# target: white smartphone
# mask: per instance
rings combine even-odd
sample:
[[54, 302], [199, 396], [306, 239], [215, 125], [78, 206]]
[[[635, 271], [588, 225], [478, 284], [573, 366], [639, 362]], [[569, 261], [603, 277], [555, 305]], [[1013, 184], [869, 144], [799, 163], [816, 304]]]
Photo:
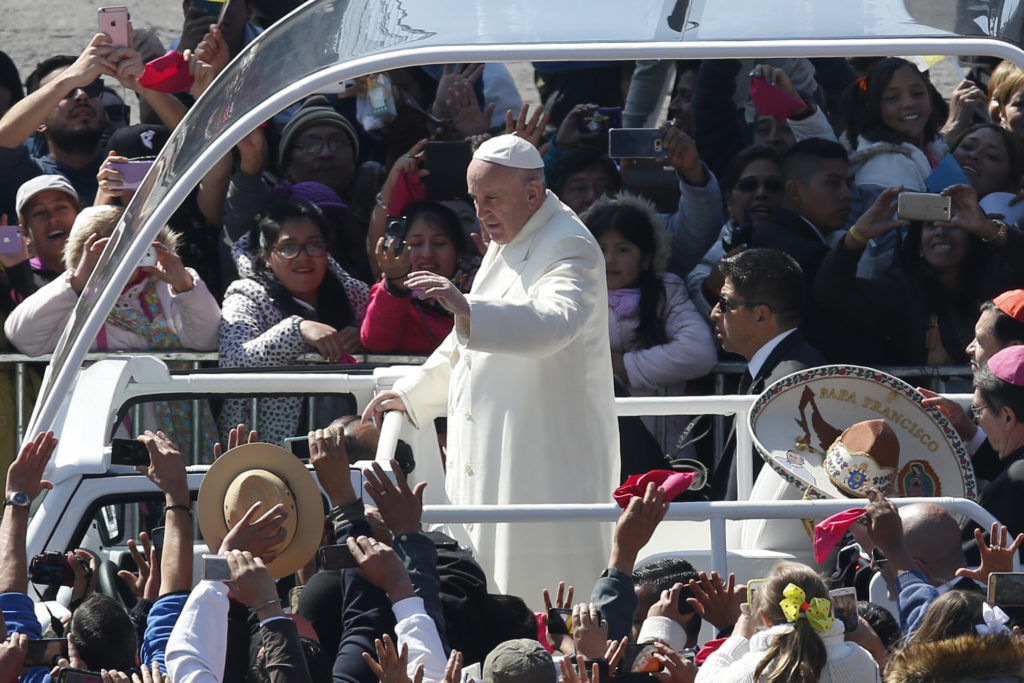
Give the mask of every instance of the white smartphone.
[[157, 258], [156, 249], [151, 245], [142, 256], [137, 267], [144, 267], [155, 266], [157, 262]]
[[227, 581], [231, 579], [231, 574], [229, 566], [225, 557], [221, 555], [211, 554], [202, 554], [202, 568], [203, 572], [202, 577], [205, 580], [222, 581]]
[[858, 623], [857, 600], [856, 589], [853, 587], [845, 587], [828, 591], [832, 607], [833, 616], [844, 624], [846, 634], [856, 630]]
[[109, 36], [114, 47], [129, 47], [128, 32], [129, 15], [127, 7], [121, 6], [98, 8], [98, 15], [99, 31]]

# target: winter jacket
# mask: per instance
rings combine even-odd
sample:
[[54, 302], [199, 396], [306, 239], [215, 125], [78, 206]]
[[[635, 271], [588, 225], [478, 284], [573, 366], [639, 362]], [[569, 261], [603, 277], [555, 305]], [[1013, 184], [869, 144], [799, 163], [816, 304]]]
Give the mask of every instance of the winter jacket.
[[455, 319], [451, 315], [414, 297], [409, 291], [403, 296], [392, 293], [382, 280], [373, 285], [369, 293], [369, 303], [361, 326], [360, 335], [363, 346], [371, 353], [385, 354], [391, 353], [430, 354], [451, 331]]
[[[291, 364], [302, 354], [315, 351], [301, 337], [299, 326], [304, 318], [294, 315], [286, 317], [273, 300], [265, 285], [255, 278], [254, 259], [248, 234], [236, 242], [232, 251], [241, 278], [230, 285], [224, 299], [222, 320], [219, 332], [219, 364], [223, 367], [271, 367]], [[263, 441], [278, 443], [286, 437], [294, 435], [298, 426], [302, 398], [266, 398], [261, 400], [258, 427]], [[350, 276], [328, 256], [328, 276], [337, 278], [342, 284], [353, 312], [353, 324], [360, 324], [366, 311], [368, 292], [366, 284]], [[221, 432], [241, 422], [248, 422], [248, 402], [243, 400], [227, 400], [220, 416]]]

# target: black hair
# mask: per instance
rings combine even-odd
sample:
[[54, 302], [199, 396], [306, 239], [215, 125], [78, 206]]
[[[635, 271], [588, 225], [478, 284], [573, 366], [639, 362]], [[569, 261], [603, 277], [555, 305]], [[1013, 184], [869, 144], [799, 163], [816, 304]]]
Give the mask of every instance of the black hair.
[[859, 616], [865, 619], [879, 637], [887, 651], [892, 651], [898, 646], [902, 638], [902, 633], [898, 622], [889, 610], [874, 602], [859, 600], [857, 604], [857, 611]]
[[840, 144], [834, 141], [821, 138], [810, 138], [799, 141], [784, 154], [782, 165], [783, 181], [795, 180], [806, 186], [814, 174], [820, 167], [822, 161], [829, 160], [841, 160], [848, 164], [848, 155], [845, 148]]
[[920, 78], [926, 89], [931, 103], [931, 113], [925, 124], [923, 134], [925, 144], [934, 140], [946, 119], [947, 109], [945, 102], [928, 77], [909, 61], [896, 57], [887, 57], [871, 65], [863, 81], [858, 80], [848, 85], [841, 97], [839, 111], [841, 129], [845, 134], [852, 149], [856, 149], [861, 136], [871, 142], [887, 142], [898, 144], [909, 141], [900, 133], [891, 129], [882, 121], [881, 104], [883, 94], [896, 71], [904, 67], [909, 68]]
[[[256, 217], [250, 236], [250, 241], [254, 254], [254, 278], [265, 286], [274, 303], [286, 317], [296, 315], [305, 318], [311, 317], [308, 309], [298, 304], [293, 297], [275, 276], [266, 263], [266, 255], [279, 239], [285, 222], [292, 220], [308, 220], [314, 223], [322, 236], [326, 239], [328, 233], [322, 210], [311, 202], [291, 199], [276, 201]], [[331, 273], [329, 260], [328, 269], [318, 291], [318, 300], [321, 304], [316, 311], [316, 320], [338, 329], [351, 325], [354, 320], [353, 310], [341, 282]]]
[[[677, 583], [688, 584], [690, 580], [698, 580], [698, 574], [694, 567], [687, 560], [677, 557], [670, 557], [654, 561], [635, 569], [633, 573], [633, 580], [635, 589], [647, 589], [659, 597], [662, 591], [669, 590]], [[688, 638], [695, 639], [698, 635], [702, 625], [702, 619], [698, 613], [694, 612], [693, 616], [688, 623], [686, 629]]]
[[937, 316], [938, 328], [942, 345], [954, 364], [966, 363], [968, 359], [965, 348], [973, 337], [979, 302], [989, 299], [992, 292], [992, 283], [990, 279], [974, 276], [990, 269], [986, 247], [977, 236], [965, 232], [967, 243], [967, 253], [959, 269], [958, 286], [951, 288], [943, 286], [939, 274], [922, 257], [922, 235], [925, 223], [916, 220], [910, 224], [895, 257], [896, 266], [902, 269], [915, 281], [919, 283], [925, 298], [925, 306]]
[[138, 647], [135, 626], [126, 611], [113, 598], [95, 592], [75, 610], [71, 621], [70, 632], [80, 656], [90, 670], [110, 669], [125, 671], [135, 666]]
[[407, 221], [407, 225], [411, 227], [417, 220], [423, 220], [433, 227], [444, 233], [452, 243], [456, 252], [457, 259], [464, 255], [466, 251], [466, 236], [457, 214], [447, 206], [433, 201], [421, 201], [406, 205], [403, 212]]
[[780, 328], [789, 329], [799, 325], [803, 317], [804, 297], [804, 280], [801, 265], [791, 256], [777, 249], [753, 248], [722, 259], [718, 265], [724, 277], [729, 278], [737, 294], [747, 301], [757, 301], [768, 305], [773, 311]]
[[596, 167], [605, 172], [612, 185], [612, 193], [618, 192], [622, 186], [622, 180], [614, 161], [606, 153], [595, 147], [587, 145], [580, 145], [569, 151], [557, 161], [551, 171], [548, 180], [549, 187], [554, 194], [560, 195], [568, 179], [577, 173]]
[[950, 152], [955, 151], [966, 137], [980, 130], [987, 129], [996, 133], [1002, 141], [1007, 154], [1009, 167], [1008, 173], [1011, 184], [1015, 192], [1020, 186], [1021, 179], [1024, 174], [1024, 144], [1017, 135], [994, 123], [982, 123], [974, 125], [960, 133], [950, 144]]
[[639, 319], [632, 343], [642, 348], [649, 348], [666, 343], [669, 339], [665, 327], [664, 311], [666, 295], [663, 282], [652, 265], [657, 256], [658, 245], [655, 233], [661, 227], [652, 224], [652, 214], [631, 203], [615, 201], [586, 214], [586, 225], [597, 240], [607, 232], [614, 231], [639, 248], [642, 258], [646, 257], [650, 262], [647, 267], [641, 267], [637, 284], [640, 291]]
[[980, 307], [980, 312], [993, 311], [996, 315], [992, 330], [995, 340], [1003, 347], [1008, 346], [1015, 342], [1020, 343], [1024, 343], [1024, 324], [1001, 310], [990, 300], [982, 303]]
[[1017, 386], [996, 377], [985, 363], [975, 372], [973, 383], [985, 404], [992, 413], [997, 413], [1004, 408], [1009, 408], [1014, 414], [1018, 422], [1024, 422], [1024, 387]]
[[38, 90], [41, 84], [41, 80], [57, 69], [68, 67], [76, 62], [76, 57], [68, 55], [56, 55], [39, 62], [35, 68], [28, 76], [25, 83], [26, 90], [26, 94], [30, 94]]
[[761, 144], [748, 146], [736, 154], [730, 162], [723, 176], [722, 193], [727, 196], [731, 192], [742, 176], [744, 170], [754, 161], [765, 160], [776, 164], [781, 170], [783, 163], [783, 157], [775, 147], [768, 145]]
[[10, 56], [0, 50], [0, 86], [5, 87], [10, 91], [11, 95], [9, 106], [14, 104], [22, 99], [25, 95], [24, 91], [17, 68]]

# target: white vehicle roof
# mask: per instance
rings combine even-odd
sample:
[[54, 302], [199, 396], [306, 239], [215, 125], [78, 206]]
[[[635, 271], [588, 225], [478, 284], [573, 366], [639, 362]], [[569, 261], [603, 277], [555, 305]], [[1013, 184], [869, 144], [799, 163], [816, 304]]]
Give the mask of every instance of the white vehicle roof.
[[127, 209], [57, 345], [26, 434], [53, 426], [87, 350], [150, 241], [206, 171], [257, 125], [304, 96], [343, 80], [383, 70], [422, 64], [472, 61], [652, 59], [874, 55], [987, 54], [1024, 64], [1024, 54], [1018, 46], [1023, 18], [1020, 0], [886, 0], [839, 2], [816, 0], [645, 0], [602, 2], [591, 0], [348, 0], [310, 0], [258, 37], [233, 60], [177, 127]]

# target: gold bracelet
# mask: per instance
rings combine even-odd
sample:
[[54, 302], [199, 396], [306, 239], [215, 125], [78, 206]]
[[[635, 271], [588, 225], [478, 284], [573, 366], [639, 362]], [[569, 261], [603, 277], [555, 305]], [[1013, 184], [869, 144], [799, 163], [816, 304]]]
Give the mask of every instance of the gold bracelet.
[[856, 223], [848, 229], [848, 234], [851, 236], [859, 243], [866, 246], [869, 240], [862, 236], [857, 229]]
[[1005, 244], [1008, 236], [1009, 226], [1004, 222], [995, 219], [991, 219], [998, 227], [997, 232], [992, 238], [982, 238], [983, 242], [997, 247]]

